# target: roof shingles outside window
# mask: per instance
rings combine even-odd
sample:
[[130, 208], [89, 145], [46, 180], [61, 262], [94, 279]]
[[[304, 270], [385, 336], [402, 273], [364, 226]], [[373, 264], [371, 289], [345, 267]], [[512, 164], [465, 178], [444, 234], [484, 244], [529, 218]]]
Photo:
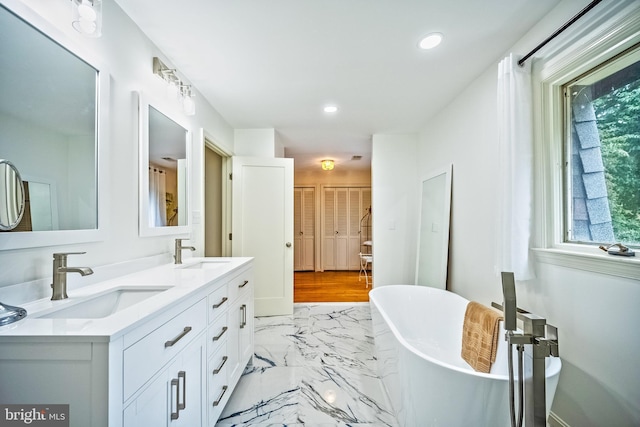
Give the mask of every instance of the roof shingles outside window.
[[615, 241], [605, 180], [604, 167], [600, 146], [600, 139], [597, 127], [595, 111], [591, 102], [590, 91], [588, 87], [583, 87], [575, 98], [572, 105], [573, 126], [572, 149], [572, 183], [573, 213], [572, 240], [588, 242], [606, 242]]

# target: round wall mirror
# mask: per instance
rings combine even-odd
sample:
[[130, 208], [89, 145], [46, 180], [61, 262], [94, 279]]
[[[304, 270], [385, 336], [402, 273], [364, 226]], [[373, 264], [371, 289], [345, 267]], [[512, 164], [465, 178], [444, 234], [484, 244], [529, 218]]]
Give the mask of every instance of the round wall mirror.
[[18, 171], [12, 163], [8, 160], [0, 159], [0, 230], [6, 231], [14, 229], [21, 221], [25, 208], [25, 194], [22, 180]]

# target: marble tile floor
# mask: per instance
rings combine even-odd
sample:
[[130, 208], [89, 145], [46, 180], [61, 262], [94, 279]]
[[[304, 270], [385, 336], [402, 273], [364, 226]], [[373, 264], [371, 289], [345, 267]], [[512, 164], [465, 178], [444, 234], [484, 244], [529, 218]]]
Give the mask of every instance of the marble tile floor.
[[369, 303], [320, 303], [315, 304], [295, 304], [293, 316], [260, 317], [255, 319], [255, 350], [253, 366], [247, 367], [216, 425], [217, 427], [240, 426], [289, 426], [293, 427], [366, 426], [398, 426], [377, 373]]

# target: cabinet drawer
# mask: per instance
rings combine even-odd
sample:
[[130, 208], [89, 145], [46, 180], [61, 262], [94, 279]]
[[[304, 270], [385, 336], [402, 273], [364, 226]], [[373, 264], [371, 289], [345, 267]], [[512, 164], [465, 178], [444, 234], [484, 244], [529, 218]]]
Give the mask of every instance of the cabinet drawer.
[[226, 384], [228, 363], [227, 344], [226, 342], [219, 346], [214, 354], [208, 360], [207, 370], [208, 380], [208, 389], [215, 391], [212, 387], [218, 387], [215, 385], [221, 382]]
[[228, 294], [231, 303], [242, 293], [249, 290], [253, 285], [252, 281], [253, 281], [251, 270], [249, 270], [241, 273], [233, 278], [228, 284]]
[[229, 327], [228, 320], [228, 315], [225, 311], [225, 313], [218, 317], [214, 323], [208, 328], [207, 337], [207, 355], [209, 356], [219, 349], [224, 343], [226, 347], [227, 338], [231, 332]]
[[164, 365], [169, 361], [206, 328], [206, 299], [203, 298], [197, 303], [168, 321], [128, 348], [123, 351], [123, 401], [125, 401], [135, 392]]
[[209, 359], [208, 368], [208, 390], [206, 403], [209, 416], [209, 426], [214, 425], [221, 413], [232, 391], [229, 385], [228, 378], [227, 366], [228, 361], [226, 353], [226, 344]]
[[218, 316], [227, 311], [230, 303], [228, 296], [228, 286], [224, 285], [215, 291], [209, 294], [208, 299], [208, 319], [209, 323], [213, 322]]

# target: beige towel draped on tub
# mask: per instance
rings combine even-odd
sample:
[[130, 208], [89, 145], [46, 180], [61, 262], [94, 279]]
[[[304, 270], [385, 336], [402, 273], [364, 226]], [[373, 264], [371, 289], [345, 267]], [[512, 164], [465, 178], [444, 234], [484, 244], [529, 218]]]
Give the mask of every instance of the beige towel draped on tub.
[[463, 325], [462, 347], [461, 356], [468, 363], [478, 372], [489, 373], [493, 362], [495, 361], [498, 343], [499, 325], [499, 321], [503, 319], [502, 314], [477, 302], [470, 302], [467, 307], [465, 314]]

